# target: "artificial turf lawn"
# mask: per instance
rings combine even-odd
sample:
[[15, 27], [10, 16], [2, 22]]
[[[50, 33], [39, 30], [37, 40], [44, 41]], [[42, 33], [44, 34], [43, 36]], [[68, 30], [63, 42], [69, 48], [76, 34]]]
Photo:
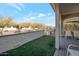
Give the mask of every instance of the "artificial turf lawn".
[[[43, 36], [39, 38], [29, 42], [17, 48], [10, 50], [3, 53], [6, 53], [6, 54], [3, 54], [3, 55], [5, 55], [5, 56], [49, 56], [49, 55], [53, 55], [55, 50], [55, 38], [51, 36]], [[2, 55], [2, 54], [1, 55]]]

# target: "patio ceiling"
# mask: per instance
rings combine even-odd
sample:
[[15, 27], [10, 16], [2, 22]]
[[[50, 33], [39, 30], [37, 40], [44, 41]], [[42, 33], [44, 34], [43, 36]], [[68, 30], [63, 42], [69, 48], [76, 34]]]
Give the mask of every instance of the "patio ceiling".
[[79, 23], [79, 17], [75, 17], [73, 18], [65, 19], [64, 22], [72, 22]]
[[56, 13], [56, 5], [58, 5], [62, 19], [66, 19], [70, 18], [79, 17], [79, 3], [56, 3], [51, 5], [53, 5], [53, 9], [54, 9]]
[[79, 13], [79, 4], [75, 3], [60, 3], [59, 5], [61, 14], [63, 15], [67, 15], [77, 13]]

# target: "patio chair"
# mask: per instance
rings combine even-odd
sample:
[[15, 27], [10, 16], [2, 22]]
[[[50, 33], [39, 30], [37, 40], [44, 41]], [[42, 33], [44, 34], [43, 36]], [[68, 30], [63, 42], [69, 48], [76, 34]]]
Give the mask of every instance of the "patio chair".
[[74, 31], [74, 35], [75, 39], [79, 39], [79, 31]]
[[72, 37], [71, 32], [70, 31], [66, 31], [65, 33], [65, 37], [69, 38], [68, 39]]
[[67, 56], [79, 56], [79, 45], [75, 45], [71, 44], [68, 46], [67, 52]]

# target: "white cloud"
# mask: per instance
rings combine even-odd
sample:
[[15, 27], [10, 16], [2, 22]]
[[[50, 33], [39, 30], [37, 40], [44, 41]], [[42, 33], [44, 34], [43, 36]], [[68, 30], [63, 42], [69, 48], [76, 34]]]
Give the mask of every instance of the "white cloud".
[[48, 16], [44, 17], [44, 19], [53, 20], [55, 21], [55, 16]]
[[52, 13], [48, 13], [48, 16], [52, 15]]
[[24, 17], [22, 18], [23, 22], [26, 21], [30, 21], [30, 19], [26, 17]]
[[19, 22], [18, 20], [17, 23], [28, 22], [32, 21], [30, 20], [32, 19], [25, 17], [27, 16], [22, 16], [24, 17], [18, 18]]
[[37, 17], [48, 17], [52, 15], [52, 13], [48, 13], [47, 15], [42, 13], [40, 13], [40, 15], [39, 13]]
[[21, 7], [14, 3], [9, 3], [8, 5], [13, 7], [17, 9], [19, 11], [23, 10], [21, 8]]
[[20, 3], [17, 4], [21, 7], [24, 7], [24, 4]]
[[[54, 22], [55, 22], [55, 16], [50, 15], [48, 16], [48, 14], [46, 15], [42, 13], [39, 14], [34, 14], [30, 12], [30, 13], [20, 18], [19, 18], [19, 22], [40, 22], [40, 23], [44, 23], [44, 24], [50, 25], [50, 26], [55, 26], [55, 23]], [[44, 19], [47, 20], [47, 21], [44, 22]], [[48, 21], [48, 20], [50, 20]], [[49, 13], [50, 14], [50, 13]], [[38, 20], [38, 21], [37, 21]]]
[[38, 17], [42, 17], [47, 16], [45, 14], [42, 13], [38, 14], [37, 18]]
[[30, 17], [30, 19], [36, 19], [36, 17]]

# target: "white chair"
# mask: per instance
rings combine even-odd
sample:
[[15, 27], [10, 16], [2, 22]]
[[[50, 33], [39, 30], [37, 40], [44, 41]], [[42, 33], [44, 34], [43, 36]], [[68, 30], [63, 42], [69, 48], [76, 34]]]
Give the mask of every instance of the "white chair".
[[65, 37], [69, 38], [73, 37], [72, 36], [70, 31], [66, 31], [65, 36]]
[[79, 31], [74, 31], [74, 37], [78, 39], [79, 39]]
[[67, 56], [79, 56], [79, 46], [77, 45], [70, 44], [68, 47], [67, 52]]

